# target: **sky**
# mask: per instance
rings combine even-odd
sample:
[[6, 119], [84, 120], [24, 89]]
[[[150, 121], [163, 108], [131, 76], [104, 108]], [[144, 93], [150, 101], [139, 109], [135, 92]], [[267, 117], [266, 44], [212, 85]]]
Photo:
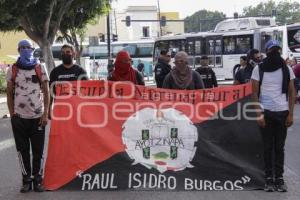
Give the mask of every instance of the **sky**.
[[[179, 12], [180, 18], [184, 18], [191, 15], [197, 11], [203, 9], [214, 11], [220, 11], [226, 14], [227, 17], [233, 17], [234, 12], [242, 13], [243, 8], [250, 5], [255, 6], [261, 2], [266, 2], [269, 0], [159, 0], [160, 4], [160, 8], [161, 12], [167, 12], [172, 11]], [[157, 6], [158, 0], [117, 0], [113, 0], [113, 7], [117, 10], [121, 10], [125, 9], [129, 6], [152, 5]], [[283, 0], [275, 0], [276, 4], [277, 3]]]

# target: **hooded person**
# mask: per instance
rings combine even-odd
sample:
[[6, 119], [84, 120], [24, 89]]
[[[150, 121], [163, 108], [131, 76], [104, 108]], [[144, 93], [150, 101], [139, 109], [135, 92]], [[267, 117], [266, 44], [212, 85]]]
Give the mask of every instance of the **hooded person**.
[[204, 84], [199, 73], [196, 72], [191, 69], [188, 64], [188, 56], [186, 52], [180, 51], [175, 56], [175, 66], [165, 78], [165, 79], [163, 83], [163, 88], [172, 89], [187, 90], [191, 90], [200, 89], [204, 88]]
[[17, 63], [16, 63], [19, 68], [23, 69], [27, 70], [25, 69], [31, 70], [29, 69], [34, 69], [37, 64], [39, 64], [39, 63], [38, 59], [33, 56], [34, 50], [35, 50], [31, 41], [26, 39], [22, 39], [18, 44], [18, 51], [20, 55], [18, 58]]
[[145, 85], [142, 74], [133, 68], [132, 65], [131, 58], [128, 52], [123, 50], [119, 52], [118, 52], [116, 57], [114, 65], [114, 69], [110, 76], [109, 75], [108, 80], [113, 81], [127, 81], [131, 82], [136, 85]]
[[264, 146], [265, 181], [265, 191], [270, 192], [276, 191], [283, 192], [288, 190], [283, 178], [284, 168], [284, 148], [287, 135], [287, 128], [293, 124], [293, 115], [295, 94], [294, 83], [295, 76], [291, 68], [286, 66], [285, 62], [280, 53], [281, 49], [279, 41], [275, 40], [271, 40], [266, 43], [266, 48], [267, 56], [263, 61], [263, 62], [254, 68], [251, 79], [253, 90], [253, 100], [256, 104], [257, 116], [257, 121], [260, 128]]

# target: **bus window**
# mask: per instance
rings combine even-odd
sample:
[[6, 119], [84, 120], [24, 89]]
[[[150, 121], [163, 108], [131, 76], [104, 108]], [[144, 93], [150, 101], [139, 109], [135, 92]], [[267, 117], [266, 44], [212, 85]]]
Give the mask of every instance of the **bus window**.
[[284, 32], [280, 31], [275, 30], [273, 33], [273, 39], [278, 40], [280, 43], [281, 45], [283, 41], [283, 33]]
[[223, 42], [224, 40], [224, 54], [234, 54], [236, 50], [235, 47], [236, 46], [235, 43], [235, 38], [231, 36], [227, 37], [224, 37]]
[[216, 41], [215, 39], [215, 53], [218, 55], [222, 54], [222, 43], [221, 39], [217, 39]]
[[296, 28], [298, 29], [292, 29], [288, 30], [288, 43], [289, 49], [293, 52], [300, 52], [300, 27]]
[[261, 51], [262, 53], [266, 53], [266, 51], [265, 46], [268, 41], [272, 39], [272, 33], [262, 32], [261, 41]]
[[249, 36], [246, 36], [242, 37], [238, 37], [236, 38], [236, 42], [237, 46], [236, 47], [236, 52], [234, 53], [241, 54], [245, 54], [249, 51], [248, 50], [252, 48], [252, 46], [251, 37]]
[[200, 55], [204, 54], [203, 49], [202, 41], [200, 40], [196, 40], [195, 43], [195, 53], [196, 55]]
[[113, 44], [112, 47], [112, 56], [115, 57], [116, 57], [117, 53], [122, 50], [128, 51], [127, 52], [131, 55], [129, 56], [134, 57], [136, 53], [137, 46], [136, 45], [124, 44]]
[[144, 44], [137, 44], [137, 56], [140, 57], [152, 57], [153, 48], [153, 44], [149, 43], [150, 44], [146, 43]]
[[90, 46], [88, 49], [89, 54], [90, 58], [100, 59], [101, 58], [107, 58], [108, 52], [107, 46], [106, 45], [102, 45], [100, 46]]
[[173, 57], [175, 56], [177, 52], [181, 51], [185, 51], [185, 40], [172, 40], [174, 41], [169, 41], [169, 51], [171, 51], [171, 56]]
[[207, 45], [208, 46], [207, 51], [208, 55], [214, 55], [215, 54], [214, 49], [214, 40], [212, 39], [210, 40], [208, 40]]
[[123, 50], [127, 51], [130, 55], [132, 57], [136, 57], [137, 46], [135, 45], [129, 44], [127, 45], [125, 44], [122, 50]]
[[194, 55], [195, 53], [195, 45], [194, 40], [189, 40], [187, 43], [187, 54], [190, 55]]

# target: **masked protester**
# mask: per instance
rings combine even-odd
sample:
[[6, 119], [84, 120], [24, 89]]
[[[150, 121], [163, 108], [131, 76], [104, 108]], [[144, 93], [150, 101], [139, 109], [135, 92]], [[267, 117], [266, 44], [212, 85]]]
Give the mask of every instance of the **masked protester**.
[[205, 56], [202, 56], [200, 60], [201, 66], [196, 69], [195, 71], [199, 73], [204, 83], [205, 87], [205, 88], [209, 88], [218, 87], [217, 79], [214, 71], [213, 70], [209, 65], [209, 61], [208, 57], [204, 55]]
[[250, 81], [253, 69], [254, 69], [254, 67], [260, 63], [261, 63], [261, 55], [258, 49], [251, 49], [247, 54], [247, 63], [245, 67], [241, 68], [235, 73], [234, 78], [234, 83], [235, 85], [244, 84]]
[[116, 59], [114, 64], [114, 68], [111, 74], [108, 78], [108, 80], [113, 81], [128, 81], [134, 83], [132, 84], [141, 85], [145, 85], [144, 81], [143, 76], [142, 74], [132, 67], [132, 60], [128, 52], [126, 51], [121, 51], [116, 55]]
[[188, 64], [188, 56], [185, 52], [181, 51], [175, 55], [175, 66], [168, 75], [164, 78], [163, 88], [171, 89], [186, 90], [192, 90], [205, 88], [204, 84], [199, 73], [191, 69]]
[[[54, 95], [55, 91], [55, 83], [61, 81], [69, 81], [84, 80], [88, 80], [87, 74], [85, 70], [81, 67], [78, 65], [74, 64], [75, 53], [75, 49], [72, 45], [66, 44], [62, 46], [61, 51], [62, 64], [56, 67], [51, 71], [50, 76], [50, 87]], [[50, 108], [53, 101], [53, 97], [51, 94], [51, 101]], [[51, 113], [50, 111], [49, 114]]]
[[264, 145], [265, 177], [265, 191], [271, 192], [276, 190], [280, 192], [284, 192], [288, 191], [283, 178], [284, 168], [284, 149], [287, 132], [287, 128], [293, 124], [293, 117], [295, 93], [294, 84], [295, 75], [290, 67], [287, 67], [285, 62], [280, 53], [281, 51], [280, 43], [276, 40], [270, 40], [266, 45], [267, 56], [263, 61], [263, 62], [254, 68], [251, 79], [253, 88], [253, 101], [259, 103], [260, 106], [256, 105], [257, 113], [257, 120], [260, 127]]
[[21, 40], [18, 44], [18, 51], [20, 55], [16, 63], [10, 67], [7, 73], [7, 102], [9, 111], [11, 118], [11, 122], [19, 161], [23, 179], [23, 184], [20, 191], [21, 193], [29, 192], [32, 188], [37, 192], [43, 192], [44, 190], [42, 183], [43, 165], [43, 156], [45, 133], [45, 127], [47, 123], [49, 102], [49, 88], [48, 84], [49, 78], [46, 70], [33, 56], [34, 49], [31, 41], [27, 40]]

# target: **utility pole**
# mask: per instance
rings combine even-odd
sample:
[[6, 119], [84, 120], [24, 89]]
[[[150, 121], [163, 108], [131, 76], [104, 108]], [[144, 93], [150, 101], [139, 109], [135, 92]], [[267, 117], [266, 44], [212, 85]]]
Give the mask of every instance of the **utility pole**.
[[111, 57], [111, 40], [110, 35], [111, 35], [110, 31], [111, 33], [110, 28], [110, 13], [108, 13], [107, 16], [107, 42], [108, 58], [108, 64]]
[[118, 35], [117, 24], [116, 16], [116, 12], [114, 8], [114, 19], [115, 27], [115, 31], [116, 35]]
[[159, 0], [157, 0], [158, 4], [158, 10], [159, 24], [160, 32], [160, 36], [162, 36], [162, 32], [161, 21], [160, 22], [161, 18], [160, 8], [160, 4]]

